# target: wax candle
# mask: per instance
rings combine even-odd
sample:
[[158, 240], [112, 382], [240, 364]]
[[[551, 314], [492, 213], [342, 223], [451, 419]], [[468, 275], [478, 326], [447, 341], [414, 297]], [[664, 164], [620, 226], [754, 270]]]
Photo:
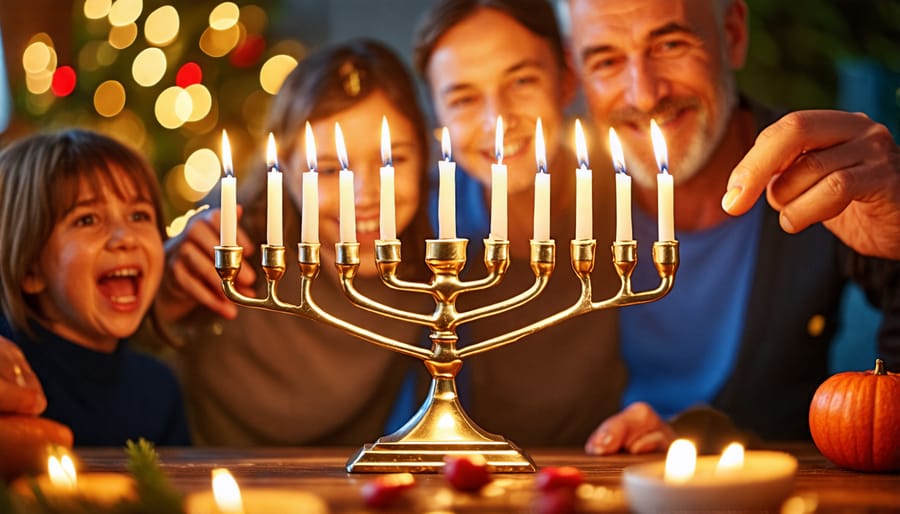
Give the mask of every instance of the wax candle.
[[575, 126], [576, 152], [579, 166], [576, 170], [576, 216], [575, 239], [580, 240], [592, 239], [592, 172], [589, 165], [585, 138], [580, 120], [576, 119]]
[[340, 214], [339, 221], [340, 241], [346, 243], [356, 243], [355, 210], [354, 181], [354, 174], [349, 168], [349, 162], [342, 132], [339, 123], [335, 123], [335, 138], [338, 157], [342, 168], [340, 172], [339, 181], [339, 210]]
[[656, 161], [660, 172], [657, 176], [658, 188], [658, 218], [659, 230], [658, 241], [674, 241], [673, 182], [673, 177], [668, 173], [667, 152], [666, 143], [662, 133], [655, 121], [651, 119], [651, 134]]
[[614, 165], [616, 180], [616, 205], [617, 209], [616, 242], [633, 241], [631, 211], [631, 177], [627, 174], [622, 146], [614, 128], [610, 127], [609, 132], [610, 151], [612, 155]]
[[537, 119], [535, 137], [535, 152], [537, 167], [535, 178], [534, 214], [533, 227], [533, 240], [538, 241], [546, 241], [550, 239], [550, 225], [549, 221], [550, 205], [550, 176], [547, 171], [546, 152], [541, 118]]
[[380, 240], [396, 240], [395, 196], [394, 177], [394, 169], [392, 165], [391, 142], [389, 128], [386, 116], [383, 116], [382, 122], [381, 143], [381, 154], [383, 166], [380, 169]]
[[301, 243], [318, 243], [318, 218], [319, 214], [318, 203], [318, 180], [316, 148], [313, 133], [310, 125], [307, 121], [305, 129], [305, 147], [308, 169], [302, 176], [302, 197], [301, 224]]
[[232, 161], [231, 150], [226, 131], [222, 131], [222, 162], [224, 173], [220, 183], [221, 195], [220, 228], [220, 246], [236, 246], [237, 217], [236, 216], [236, 179], [234, 175]]
[[276, 246], [283, 246], [283, 227], [282, 223], [283, 215], [283, 175], [278, 166], [277, 157], [277, 151], [273, 133], [268, 133], [267, 152], [267, 241], [269, 245]]
[[439, 239], [456, 239], [455, 200], [455, 163], [451, 161], [451, 147], [448, 128], [444, 127], [442, 131], [442, 155], [443, 159], [439, 161], [439, 210], [438, 225]]
[[502, 164], [503, 154], [503, 123], [502, 116], [497, 116], [495, 139], [495, 154], [497, 162], [491, 166], [492, 175], [491, 190], [491, 221], [490, 240], [507, 240], [507, 166]]
[[189, 514], [268, 514], [272, 513], [287, 514], [326, 514], [329, 510], [327, 504], [321, 497], [313, 493], [289, 489], [261, 488], [240, 488], [231, 474], [225, 468], [217, 468], [212, 471], [212, 491], [205, 491], [188, 495], [185, 504], [185, 511]]
[[109, 506], [124, 500], [134, 500], [136, 493], [133, 480], [128, 476], [117, 473], [107, 472], [77, 473], [71, 457], [66, 453], [60, 456], [52, 455], [47, 460], [47, 474], [31, 479], [20, 478], [11, 485], [12, 490], [23, 497], [30, 498], [34, 496], [34, 486], [38, 488], [45, 500], [51, 505], [61, 502], [86, 501], [103, 506]]

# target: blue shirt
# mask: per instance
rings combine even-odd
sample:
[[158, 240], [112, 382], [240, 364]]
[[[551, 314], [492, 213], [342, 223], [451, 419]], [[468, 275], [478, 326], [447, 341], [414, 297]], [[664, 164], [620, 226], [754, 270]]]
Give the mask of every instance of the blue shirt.
[[47, 399], [47, 410], [41, 415], [67, 425], [74, 433], [74, 444], [78, 446], [124, 446], [128, 439], [136, 440], [142, 437], [158, 445], [190, 445], [190, 437], [180, 389], [174, 375], [166, 365], [150, 357], [131, 350], [122, 340], [113, 353], [97, 352], [57, 336], [36, 323], [32, 324], [37, 339], [12, 329], [5, 317], [0, 316], [0, 334], [18, 345], [41, 384]]
[[[744, 318], [749, 300], [764, 210], [762, 198], [746, 215], [731, 219], [708, 230], [675, 233], [679, 241], [680, 263], [673, 290], [663, 299], [652, 303], [626, 307], [620, 310], [620, 341], [629, 376], [623, 400], [623, 407], [637, 401], [647, 401], [664, 419], [694, 405], [710, 403], [724, 385], [735, 364], [744, 327]], [[660, 281], [650, 256], [650, 244], [657, 239], [657, 220], [636, 208], [633, 213], [635, 238], [640, 242], [638, 264], [633, 277], [634, 291], [654, 289]]]

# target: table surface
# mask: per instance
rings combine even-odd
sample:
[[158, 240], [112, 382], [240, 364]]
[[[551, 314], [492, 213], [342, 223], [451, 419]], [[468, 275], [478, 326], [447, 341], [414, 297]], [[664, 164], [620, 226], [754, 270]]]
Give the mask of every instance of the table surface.
[[[344, 465], [356, 448], [160, 448], [159, 452], [162, 467], [177, 488], [186, 494], [210, 489], [210, 470], [216, 467], [228, 467], [242, 488], [263, 487], [291, 489], [315, 493], [327, 502], [332, 513], [367, 512], [361, 496], [362, 486], [377, 475], [345, 472]], [[812, 444], [801, 443], [772, 448], [790, 452], [798, 458], [799, 466], [792, 497], [783, 512], [793, 514], [808, 512], [832, 513], [883, 512], [900, 512], [900, 473], [861, 473], [837, 468], [821, 455]], [[535, 473], [495, 474], [493, 484], [476, 494], [454, 492], [440, 474], [418, 474], [415, 486], [406, 493], [405, 503], [389, 512], [484, 512], [517, 513], [535, 512], [541, 496], [534, 487]], [[578, 512], [628, 512], [627, 500], [622, 489], [622, 470], [629, 465], [665, 458], [662, 454], [638, 456], [618, 455], [599, 457], [586, 455], [579, 449], [528, 449], [538, 467], [569, 465], [579, 468], [590, 486], [579, 490]], [[126, 459], [123, 450], [83, 448], [76, 451], [84, 471], [125, 471]]]

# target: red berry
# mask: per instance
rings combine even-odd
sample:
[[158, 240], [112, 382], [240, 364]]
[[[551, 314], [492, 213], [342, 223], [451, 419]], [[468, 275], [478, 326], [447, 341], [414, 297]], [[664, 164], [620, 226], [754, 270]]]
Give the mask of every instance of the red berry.
[[378, 477], [366, 483], [362, 487], [362, 494], [365, 505], [371, 508], [382, 508], [397, 504], [401, 499], [405, 491], [413, 486], [415, 482], [413, 475], [409, 473], [397, 473]]
[[471, 456], [445, 457], [443, 472], [450, 484], [456, 489], [460, 491], [473, 492], [478, 491], [492, 480], [487, 466], [487, 462], [482, 455], [473, 455]]
[[558, 488], [553, 490], [546, 490], [539, 493], [535, 500], [534, 506], [534, 512], [538, 514], [569, 514], [577, 511], [578, 501], [574, 489], [562, 488]]
[[584, 482], [584, 477], [582, 472], [577, 468], [570, 466], [564, 466], [556, 467], [550, 466], [540, 470], [535, 480], [536, 488], [542, 491], [550, 491], [560, 489], [569, 489], [573, 490]]

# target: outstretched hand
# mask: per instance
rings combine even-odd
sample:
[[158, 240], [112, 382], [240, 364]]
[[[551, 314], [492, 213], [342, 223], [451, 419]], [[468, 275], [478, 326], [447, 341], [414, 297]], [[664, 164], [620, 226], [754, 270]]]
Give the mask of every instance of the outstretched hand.
[[[188, 223], [182, 233], [166, 242], [166, 267], [156, 301], [156, 312], [162, 322], [177, 321], [198, 306], [202, 306], [227, 319], [234, 319], [237, 315], [237, 306], [226, 298], [215, 266], [214, 247], [219, 244], [220, 209], [211, 209], [193, 217]], [[235, 285], [241, 292], [248, 292], [254, 284], [256, 274], [251, 266], [242, 266], [235, 279]], [[244, 258], [251, 255], [255, 248], [246, 233], [238, 226], [237, 244], [243, 247]], [[243, 212], [238, 206], [238, 217]]]
[[846, 244], [861, 254], [900, 260], [900, 151], [886, 127], [871, 120], [865, 114], [825, 110], [791, 112], [761, 132], [752, 148], [733, 170], [722, 204], [725, 211], [735, 216], [748, 211], [765, 189], [771, 206], [780, 212], [780, 225], [788, 233], [796, 233], [817, 222], [821, 222]]
[[664, 451], [675, 438], [675, 433], [671, 427], [661, 419], [657, 413], [645, 402], [635, 402], [624, 409], [619, 413], [608, 418], [592, 433], [585, 445], [586, 454], [607, 455], [623, 451], [634, 454]]

